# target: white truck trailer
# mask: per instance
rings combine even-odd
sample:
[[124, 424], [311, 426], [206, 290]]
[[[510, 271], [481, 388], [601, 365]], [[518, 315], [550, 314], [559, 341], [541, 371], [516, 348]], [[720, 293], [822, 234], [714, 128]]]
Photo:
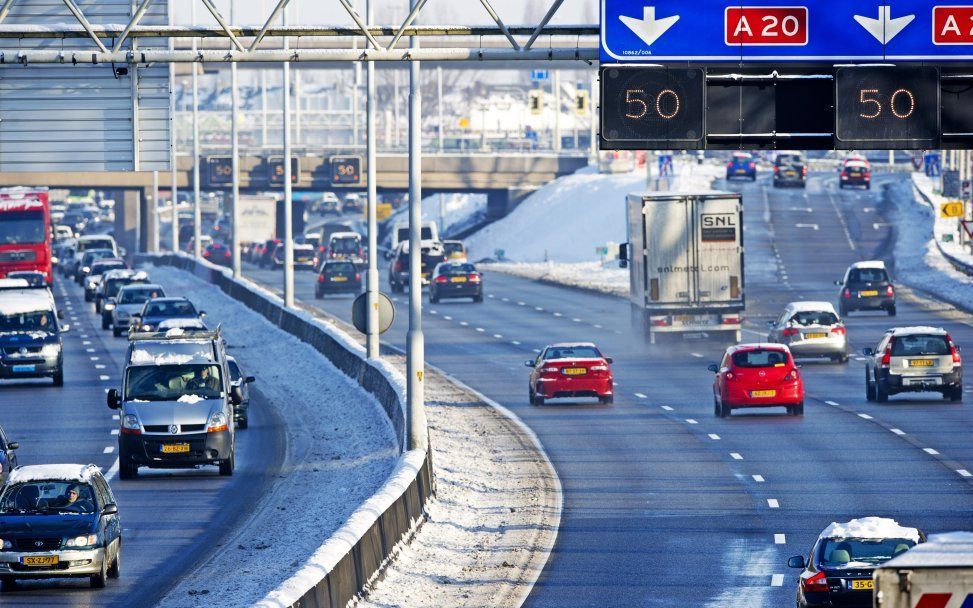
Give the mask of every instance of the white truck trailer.
[[973, 605], [973, 532], [954, 532], [930, 535], [928, 542], [920, 544], [877, 568], [874, 573], [874, 607], [879, 608], [967, 608]]
[[620, 248], [621, 265], [630, 267], [630, 299], [634, 322], [643, 328], [653, 345], [661, 334], [687, 338], [740, 340], [741, 323], [745, 305], [744, 259], [741, 194], [725, 192], [700, 192], [696, 193], [648, 193], [630, 194], [627, 198], [628, 242]]

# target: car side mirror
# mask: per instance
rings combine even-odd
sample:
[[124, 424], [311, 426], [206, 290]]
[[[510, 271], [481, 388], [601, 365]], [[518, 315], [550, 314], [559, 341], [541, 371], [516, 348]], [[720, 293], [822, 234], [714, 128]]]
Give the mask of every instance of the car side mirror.
[[121, 406], [121, 396], [118, 389], [110, 389], [106, 397], [108, 408], [118, 410]]
[[59, 320], [63, 320], [65, 317], [65, 315], [63, 311], [59, 310], [57, 312], [57, 317]]
[[384, 255], [384, 256], [386, 260], [390, 260], [392, 259], [394, 254], [393, 253], [392, 251], [386, 251]]
[[255, 380], [256, 380], [254, 376], [248, 376], [244, 378], [244, 381], [249, 384], [255, 382]]
[[612, 357], [605, 357], [605, 359], [606, 363], [611, 364], [613, 364], [614, 361]]
[[842, 286], [843, 285], [843, 281], [839, 280], [835, 280], [834, 283], [834, 285], [838, 286]]
[[874, 354], [874, 349], [870, 348], [863, 348], [862, 351], [863, 355], [868, 356], [873, 356]]
[[806, 568], [806, 564], [805, 560], [803, 556], [794, 556], [789, 558], [787, 562], [787, 566], [791, 568], [800, 569]]
[[59, 333], [66, 333], [70, 331], [71, 327], [70, 323], [65, 323], [59, 326]]
[[113, 503], [108, 503], [103, 509], [101, 514], [104, 516], [111, 515], [116, 515], [118, 512], [117, 504]]
[[230, 398], [231, 404], [235, 406], [243, 403], [243, 397], [242, 390], [239, 386], [235, 386], [230, 389]]
[[206, 311], [201, 310], [200, 312], [199, 310], [199, 316], [202, 317], [206, 316], [207, 315]]
[[535, 367], [535, 365], [534, 361], [528, 360], [524, 362], [525, 367], [531, 367], [531, 368]]
[[19, 449], [20, 445], [18, 442], [12, 442], [8, 443], [7, 448], [9, 450], [15, 450]]
[[718, 373], [719, 371], [719, 367], [716, 363], [708, 365], [707, 369], [712, 372], [714, 373]]
[[773, 321], [767, 321], [767, 324], [768, 328], [773, 328], [775, 324], [775, 322]]

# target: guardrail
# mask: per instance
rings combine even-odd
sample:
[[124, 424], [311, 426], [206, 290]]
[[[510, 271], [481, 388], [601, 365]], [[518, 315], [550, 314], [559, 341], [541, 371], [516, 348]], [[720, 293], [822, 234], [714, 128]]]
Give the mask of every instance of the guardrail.
[[427, 450], [404, 451], [405, 435], [404, 381], [387, 363], [366, 360], [364, 349], [342, 333], [329, 327], [305, 311], [287, 309], [276, 295], [246, 280], [234, 280], [227, 270], [181, 253], [170, 254], [139, 254], [135, 259], [183, 269], [217, 286], [228, 295], [253, 310], [284, 331], [311, 345], [380, 402], [395, 429], [401, 455], [391, 476], [375, 494], [361, 505], [337, 531], [316, 551], [308, 562], [256, 605], [268, 608], [343, 608], [375, 581], [387, 565], [399, 544], [409, 541], [425, 518], [425, 506], [434, 493], [431, 453]]
[[[940, 253], [955, 269], [968, 275], [973, 276], [973, 265], [961, 260], [945, 250], [940, 241], [933, 233], [933, 238]], [[933, 210], [934, 218], [937, 211], [935, 202], [913, 182], [912, 186], [915, 193], [917, 193], [924, 203]]]

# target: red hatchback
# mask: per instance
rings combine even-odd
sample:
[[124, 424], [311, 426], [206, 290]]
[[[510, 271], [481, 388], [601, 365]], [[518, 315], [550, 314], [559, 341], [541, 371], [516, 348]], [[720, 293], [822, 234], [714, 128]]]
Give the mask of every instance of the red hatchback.
[[613, 377], [610, 365], [614, 361], [609, 357], [605, 357], [593, 343], [560, 343], [548, 346], [533, 360], [526, 361], [525, 365], [533, 369], [529, 382], [529, 390], [530, 400], [533, 405], [544, 405], [545, 399], [579, 397], [587, 397], [598, 398], [600, 403], [609, 404], [613, 402]]
[[726, 418], [737, 408], [784, 406], [790, 415], [801, 416], [804, 411], [804, 388], [800, 373], [788, 348], [784, 345], [757, 343], [732, 346], [726, 350], [720, 365], [712, 364], [708, 368], [716, 374], [713, 387], [715, 415]]

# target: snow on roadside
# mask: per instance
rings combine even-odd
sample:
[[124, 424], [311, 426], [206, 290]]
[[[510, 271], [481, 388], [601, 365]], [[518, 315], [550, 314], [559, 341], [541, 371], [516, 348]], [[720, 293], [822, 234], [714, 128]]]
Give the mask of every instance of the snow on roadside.
[[[435, 221], [443, 238], [471, 227], [482, 221], [486, 217], [487, 205], [487, 198], [486, 194], [464, 193], [443, 193], [427, 196], [422, 199], [422, 220], [427, 221]], [[408, 206], [405, 205], [393, 213], [390, 224], [407, 223], [408, 219]], [[390, 241], [390, 234], [385, 241]]]
[[[205, 606], [219, 608], [251, 605], [264, 598], [314, 553], [363, 501], [372, 496], [387, 479], [399, 455], [393, 429], [379, 403], [310, 346], [285, 333], [214, 286], [186, 272], [170, 267], [153, 267], [150, 275], [170, 292], [190, 295], [197, 307], [210, 311], [209, 321], [222, 323], [230, 351], [247, 373], [258, 377], [254, 389], [261, 393], [269, 406], [279, 408], [288, 434], [288, 451], [281, 475], [262, 503], [253, 506], [254, 518], [242, 528], [238, 537], [226, 539], [221, 551], [167, 594], [159, 605], [174, 608]], [[246, 431], [241, 431], [240, 441], [246, 441]]]
[[627, 298], [630, 291], [629, 271], [618, 267], [617, 260], [606, 265], [600, 262], [556, 263], [552, 262], [526, 263], [481, 263], [477, 267], [485, 271], [495, 271], [524, 278], [586, 289]]

